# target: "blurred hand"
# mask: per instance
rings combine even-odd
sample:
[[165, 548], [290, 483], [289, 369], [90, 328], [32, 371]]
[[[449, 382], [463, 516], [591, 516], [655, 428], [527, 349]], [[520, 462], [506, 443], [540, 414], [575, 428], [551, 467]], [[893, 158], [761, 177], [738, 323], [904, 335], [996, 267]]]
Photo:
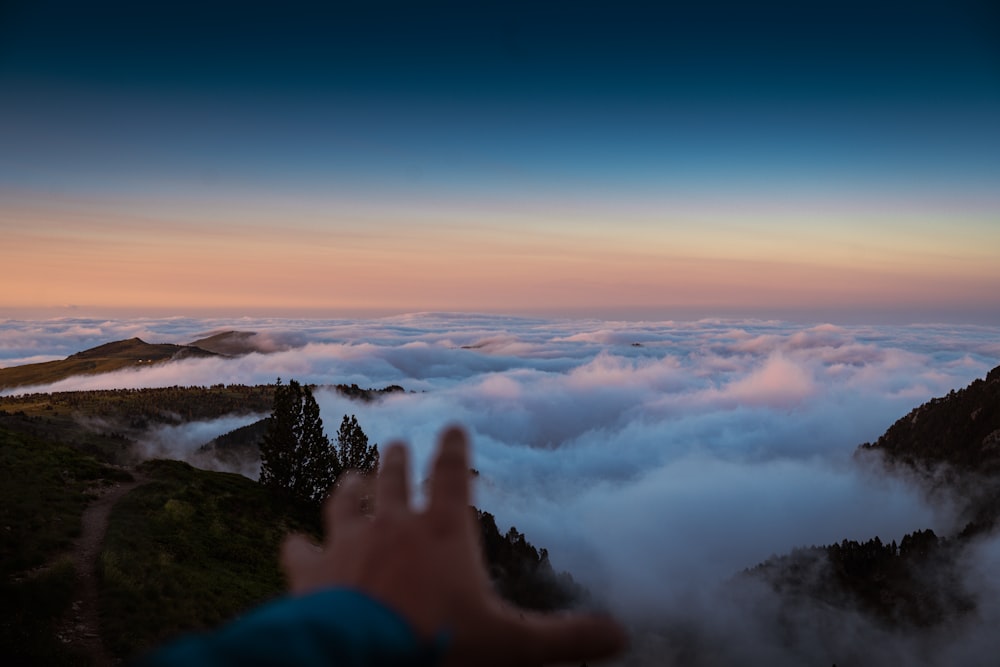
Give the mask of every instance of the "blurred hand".
[[282, 548], [282, 562], [294, 595], [334, 586], [344, 586], [361, 590], [396, 610], [410, 622], [420, 636], [429, 641], [443, 630], [450, 636], [445, 665], [533, 666], [556, 662], [579, 662], [613, 655], [623, 649], [627, 638], [619, 625], [609, 618], [578, 614], [542, 614], [515, 608], [496, 595], [484, 566], [478, 529], [470, 505], [470, 468], [468, 439], [461, 429], [451, 428], [442, 435], [432, 472], [429, 505], [420, 513], [411, 509], [407, 448], [399, 442], [389, 445], [383, 455], [375, 490], [375, 517], [363, 513], [366, 484], [360, 477], [350, 476], [324, 506], [325, 543], [319, 548], [301, 535], [289, 536]]

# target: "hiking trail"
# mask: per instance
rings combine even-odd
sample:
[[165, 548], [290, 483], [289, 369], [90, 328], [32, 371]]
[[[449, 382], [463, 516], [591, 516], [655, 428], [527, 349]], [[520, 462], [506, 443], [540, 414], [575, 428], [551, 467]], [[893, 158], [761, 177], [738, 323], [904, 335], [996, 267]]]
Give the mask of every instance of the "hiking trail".
[[81, 532], [71, 549], [70, 555], [76, 571], [76, 590], [71, 607], [59, 625], [55, 635], [59, 641], [89, 656], [96, 667], [104, 667], [118, 663], [107, 652], [100, 631], [99, 596], [96, 569], [109, 523], [110, 514], [115, 504], [131, 491], [152, 480], [132, 470], [133, 481], [92, 489], [98, 496], [86, 507], [81, 519]]

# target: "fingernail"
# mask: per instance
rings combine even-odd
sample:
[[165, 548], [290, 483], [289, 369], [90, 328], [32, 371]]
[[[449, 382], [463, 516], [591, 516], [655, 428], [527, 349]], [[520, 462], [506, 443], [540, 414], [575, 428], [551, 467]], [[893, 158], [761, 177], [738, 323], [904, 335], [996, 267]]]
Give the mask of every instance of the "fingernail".
[[391, 443], [386, 449], [384, 457], [385, 461], [394, 463], [402, 460], [405, 456], [405, 448], [403, 444], [399, 443]]
[[442, 452], [450, 454], [457, 454], [465, 451], [467, 444], [467, 437], [463, 429], [456, 426], [452, 426], [445, 431], [442, 437]]

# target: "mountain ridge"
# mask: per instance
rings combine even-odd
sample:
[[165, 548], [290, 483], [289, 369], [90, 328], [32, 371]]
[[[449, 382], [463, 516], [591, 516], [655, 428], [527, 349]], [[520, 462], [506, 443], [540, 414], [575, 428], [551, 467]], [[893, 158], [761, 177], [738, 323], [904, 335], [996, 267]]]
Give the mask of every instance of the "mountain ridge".
[[964, 471], [975, 471], [981, 474], [1000, 474], [1000, 365], [981, 379], [977, 379], [964, 388], [950, 391], [946, 396], [934, 398], [915, 408], [898, 420], [873, 443], [864, 443], [859, 447], [863, 450], [881, 452], [891, 462], [919, 468], [945, 463]]
[[0, 390], [5, 389], [49, 384], [78, 375], [94, 375], [190, 358], [221, 356], [217, 353], [194, 345], [183, 345], [168, 343], [148, 343], [137, 337], [133, 338], [109, 342], [69, 355], [66, 359], [0, 368]]

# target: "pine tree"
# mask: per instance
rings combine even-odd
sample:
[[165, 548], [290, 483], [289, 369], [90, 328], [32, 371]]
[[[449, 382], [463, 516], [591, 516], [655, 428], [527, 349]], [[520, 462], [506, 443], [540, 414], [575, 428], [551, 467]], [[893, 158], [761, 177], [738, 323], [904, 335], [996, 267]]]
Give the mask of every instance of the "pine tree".
[[292, 380], [286, 386], [278, 379], [275, 389], [273, 409], [266, 434], [261, 445], [261, 464], [260, 483], [279, 494], [295, 500], [313, 504], [322, 503], [342, 469], [336, 451], [325, 434], [319, 408], [310, 388]]
[[360, 427], [355, 415], [344, 415], [336, 440], [338, 448], [339, 459], [344, 469], [353, 469], [365, 474], [370, 474], [378, 471], [379, 461], [379, 453], [376, 444], [368, 445], [368, 437]]

